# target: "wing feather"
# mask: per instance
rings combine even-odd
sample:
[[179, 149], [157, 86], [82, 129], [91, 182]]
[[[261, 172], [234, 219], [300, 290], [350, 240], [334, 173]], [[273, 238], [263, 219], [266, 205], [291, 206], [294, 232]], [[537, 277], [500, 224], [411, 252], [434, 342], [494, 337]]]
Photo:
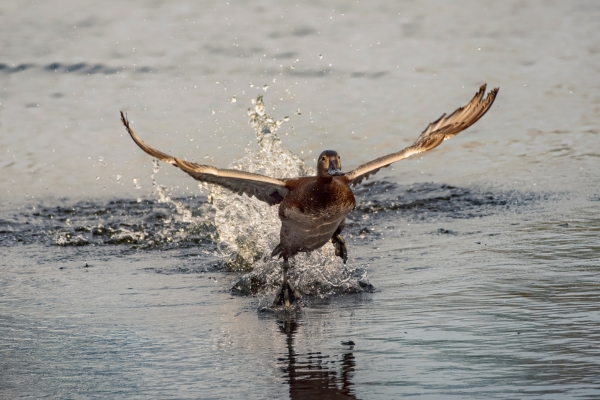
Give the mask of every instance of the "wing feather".
[[184, 171], [198, 181], [206, 182], [222, 186], [239, 194], [245, 194], [251, 197], [253, 196], [260, 200], [272, 205], [280, 203], [289, 192], [286, 186], [285, 181], [258, 174], [235, 170], [225, 169], [220, 169], [210, 166], [185, 161], [155, 149], [143, 142], [132, 129], [126, 116], [121, 111], [121, 119], [131, 137], [138, 146], [144, 151], [150, 155], [164, 162], [170, 163]]
[[398, 152], [384, 156], [363, 164], [354, 170], [345, 174], [349, 184], [354, 185], [361, 183], [363, 180], [376, 173], [382, 168], [386, 167], [393, 163], [414, 155], [431, 150], [440, 145], [443, 141], [453, 137], [463, 130], [469, 127], [479, 120], [491, 107], [500, 88], [496, 88], [489, 92], [485, 99], [483, 98], [487, 84], [483, 84], [473, 98], [466, 106], [458, 108], [450, 115], [443, 114], [439, 119], [429, 124], [412, 145]]

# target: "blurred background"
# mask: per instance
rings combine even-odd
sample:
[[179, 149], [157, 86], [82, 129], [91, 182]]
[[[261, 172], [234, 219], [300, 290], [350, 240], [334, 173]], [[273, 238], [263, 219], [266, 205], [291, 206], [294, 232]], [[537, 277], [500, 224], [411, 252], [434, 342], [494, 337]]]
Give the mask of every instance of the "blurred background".
[[[482, 82], [502, 89], [494, 110], [450, 147], [444, 146], [417, 168], [402, 168], [402, 172], [385, 172], [408, 182], [421, 179], [472, 180], [489, 173], [488, 180], [545, 178], [547, 168], [555, 168], [571, 180], [580, 176], [579, 167], [596, 165], [598, 150], [599, 70], [598, 7], [594, 1], [529, 3], [521, 1], [493, 2], [464, 1], [452, 3], [429, 1], [373, 2], [308, 2], [304, 3], [256, 1], [204, 2], [18, 2], [4, 1], [0, 9], [0, 103], [1, 195], [4, 201], [22, 202], [28, 196], [84, 198], [139, 196], [132, 179], [138, 177], [142, 186], [148, 188], [151, 160], [130, 141], [119, 120], [118, 110], [126, 111], [139, 135], [151, 145], [186, 159], [224, 167], [240, 156], [253, 140], [246, 111], [258, 94], [263, 94], [270, 114], [276, 118], [291, 117], [281, 133], [284, 145], [313, 165], [315, 154], [326, 148], [340, 151], [345, 169], [411, 143], [428, 123], [466, 103]], [[170, 169], [168, 181], [187, 195], [194, 191], [185, 175]]]

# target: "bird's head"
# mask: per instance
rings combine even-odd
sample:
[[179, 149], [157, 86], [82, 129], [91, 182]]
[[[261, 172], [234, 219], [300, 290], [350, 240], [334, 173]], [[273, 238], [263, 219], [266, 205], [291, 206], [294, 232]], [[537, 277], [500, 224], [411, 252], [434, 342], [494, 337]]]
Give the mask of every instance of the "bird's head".
[[321, 153], [318, 160], [317, 165], [317, 175], [321, 177], [326, 177], [339, 176], [344, 174], [341, 170], [341, 163], [340, 158], [337, 152], [330, 150], [326, 150]]

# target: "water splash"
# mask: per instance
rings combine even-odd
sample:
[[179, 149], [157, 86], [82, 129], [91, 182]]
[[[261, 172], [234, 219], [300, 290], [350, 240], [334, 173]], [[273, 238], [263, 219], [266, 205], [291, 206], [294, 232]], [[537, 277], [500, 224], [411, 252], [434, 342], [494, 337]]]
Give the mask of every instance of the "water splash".
[[[224, 257], [229, 258], [228, 267], [233, 270], [250, 270], [258, 260], [270, 255], [271, 251], [279, 242], [280, 222], [277, 213], [278, 209], [256, 199], [238, 195], [215, 185], [206, 185], [210, 191], [209, 199], [215, 210], [215, 223], [220, 239], [219, 247]], [[275, 120], [267, 114], [262, 96], [258, 96], [253, 105], [248, 111], [249, 122], [255, 131], [257, 143], [259, 147], [258, 151], [247, 149], [245, 156], [229, 165], [230, 169], [242, 170], [278, 178], [288, 178], [314, 174], [314, 170], [310, 168], [295, 154], [282, 148], [277, 132], [282, 124], [290, 118]]]
[[[256, 199], [238, 195], [215, 185], [207, 185], [210, 191], [209, 199], [215, 209], [215, 225], [219, 235], [219, 249], [222, 255], [229, 260], [227, 265], [230, 270], [251, 271], [242, 276], [234, 286], [233, 291], [244, 295], [257, 294], [265, 291], [274, 291], [281, 281], [281, 269], [279, 261], [271, 257], [271, 252], [279, 242], [279, 233], [281, 225], [278, 215], [278, 207], [269, 205]], [[261, 95], [259, 95], [248, 112], [250, 124], [255, 132], [259, 150], [246, 149], [245, 156], [231, 164], [229, 168], [251, 172], [279, 178], [287, 178], [314, 175], [316, 170], [306, 165], [296, 154], [283, 148], [277, 132], [285, 121], [289, 121], [289, 116], [277, 121], [268, 115]], [[359, 292], [372, 289], [364, 269], [351, 269], [344, 265], [339, 257], [335, 256], [333, 247], [330, 243], [318, 250], [307, 254], [300, 254], [293, 259], [290, 278], [301, 292], [311, 295], [346, 292]]]
[[[288, 278], [303, 294], [311, 296], [328, 296], [333, 294], [371, 292], [375, 289], [369, 282], [367, 269], [363, 267], [351, 268], [343, 264], [339, 257], [335, 257], [333, 247], [328, 245], [314, 252], [297, 254], [292, 260]], [[251, 295], [266, 294], [261, 301], [261, 307], [268, 307], [272, 300], [272, 296], [281, 283], [281, 268], [279, 260], [266, 257], [256, 262], [252, 271], [240, 277], [232, 289], [234, 293], [245, 295]]]
[[153, 191], [159, 203], [164, 203], [171, 204], [175, 207], [177, 212], [180, 216], [181, 222], [188, 223], [196, 223], [203, 222], [198, 218], [194, 218], [191, 211], [181, 202], [172, 200], [168, 192], [168, 189], [164, 186], [159, 184], [156, 180], [156, 175], [160, 169], [160, 164], [159, 160], [155, 159], [153, 161], [153, 170], [151, 176]]
[[[104, 203], [83, 201], [67, 207], [63, 206], [42, 207], [30, 216], [23, 214], [24, 222], [14, 221], [3, 228], [11, 233], [0, 239], [0, 246], [9, 242], [18, 242], [27, 244], [38, 243], [45, 243], [62, 247], [115, 247], [114, 250], [103, 250], [117, 253], [131, 249], [161, 250], [194, 248], [201, 253], [213, 253], [217, 235], [212, 218], [213, 214], [208, 205], [200, 199], [188, 198], [173, 200], [164, 194], [169, 201], [147, 201], [115, 200]], [[188, 214], [189, 210], [194, 210], [194, 214]]]

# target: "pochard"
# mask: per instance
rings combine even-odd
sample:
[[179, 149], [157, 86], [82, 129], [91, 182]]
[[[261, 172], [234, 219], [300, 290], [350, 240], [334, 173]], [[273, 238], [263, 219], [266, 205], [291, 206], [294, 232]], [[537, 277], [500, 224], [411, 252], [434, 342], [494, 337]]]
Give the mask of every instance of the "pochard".
[[345, 242], [340, 233], [344, 228], [346, 216], [355, 208], [355, 198], [350, 187], [358, 184], [381, 169], [408, 157], [431, 150], [440, 145], [443, 141], [453, 137], [479, 120], [491, 107], [500, 88], [495, 88], [484, 97], [486, 84], [483, 84], [473, 98], [466, 106], [458, 108], [450, 115], [443, 114], [439, 119], [429, 124], [412, 145], [400, 151], [372, 160], [348, 172], [343, 172], [340, 157], [337, 152], [330, 150], [323, 151], [317, 160], [317, 176], [280, 179], [237, 170], [223, 169], [182, 160], [155, 149], [143, 142], [133, 130], [126, 116], [121, 111], [121, 119], [131, 137], [142, 150], [160, 160], [174, 165], [190, 175], [196, 180], [222, 186], [237, 193], [252, 196], [271, 205], [279, 205], [279, 217], [281, 221], [280, 242], [273, 250], [272, 255], [282, 259], [282, 283], [273, 303], [273, 307], [282, 304], [287, 307], [302, 296], [287, 278], [290, 258], [301, 252], [310, 252], [320, 248], [329, 241], [333, 243], [336, 255], [347, 261], [347, 251]]

